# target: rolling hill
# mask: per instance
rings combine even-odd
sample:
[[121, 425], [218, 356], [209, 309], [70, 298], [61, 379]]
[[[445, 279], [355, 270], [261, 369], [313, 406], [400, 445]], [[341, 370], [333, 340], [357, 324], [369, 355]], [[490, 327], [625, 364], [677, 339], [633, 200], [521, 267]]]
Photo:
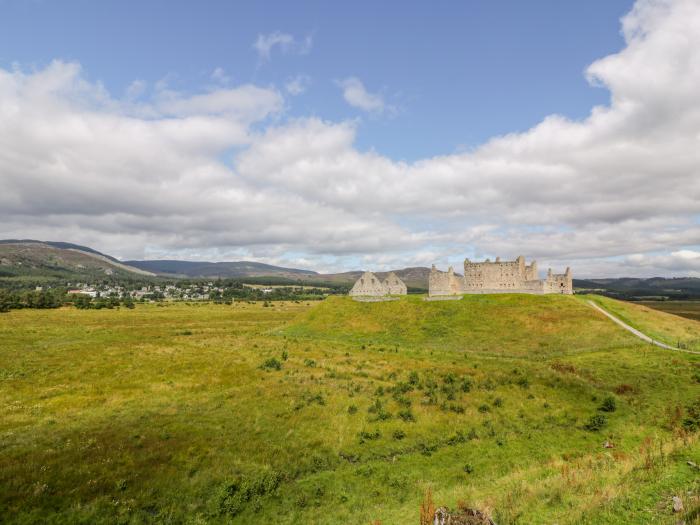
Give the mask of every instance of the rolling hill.
[[154, 273], [131, 267], [111, 257], [86, 247], [67, 243], [46, 242], [30, 240], [2, 240], [0, 244], [0, 278], [23, 279], [31, 280], [72, 279], [88, 280], [104, 278], [135, 278], [154, 277]]
[[130, 266], [161, 275], [185, 278], [227, 278], [273, 276], [294, 279], [313, 277], [318, 277], [319, 273], [312, 271], [280, 267], [262, 263], [246, 261], [222, 262], [202, 262], [171, 260], [131, 260], [124, 263]]

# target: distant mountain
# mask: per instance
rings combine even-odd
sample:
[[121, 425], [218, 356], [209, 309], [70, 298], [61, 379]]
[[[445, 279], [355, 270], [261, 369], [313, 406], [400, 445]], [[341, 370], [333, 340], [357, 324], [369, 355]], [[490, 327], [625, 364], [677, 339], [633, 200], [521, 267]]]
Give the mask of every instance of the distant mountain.
[[108, 277], [123, 278], [133, 278], [154, 277], [153, 273], [129, 266], [113, 258], [90, 248], [69, 243], [28, 240], [0, 240], [0, 278], [27, 279], [62, 279], [91, 280]]
[[658, 277], [651, 278], [610, 278], [581, 280], [574, 279], [574, 288], [579, 291], [589, 290], [624, 299], [666, 298], [673, 299], [700, 299], [700, 279], [691, 277], [670, 278]]
[[262, 263], [245, 261], [225, 262], [200, 262], [169, 260], [152, 260], [142, 261], [134, 260], [124, 262], [124, 264], [160, 275], [185, 278], [229, 278], [272, 276], [296, 279], [312, 277], [319, 278], [319, 273], [312, 271], [280, 267]]

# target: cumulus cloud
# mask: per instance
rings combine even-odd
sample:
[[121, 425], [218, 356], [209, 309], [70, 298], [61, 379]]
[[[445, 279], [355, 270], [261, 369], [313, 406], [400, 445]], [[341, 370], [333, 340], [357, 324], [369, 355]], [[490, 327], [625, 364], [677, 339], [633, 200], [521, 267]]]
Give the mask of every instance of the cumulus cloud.
[[301, 55], [309, 53], [313, 45], [313, 37], [309, 35], [300, 40], [296, 39], [292, 34], [277, 31], [267, 34], [259, 34], [253, 46], [261, 60], [270, 60], [274, 48], [278, 48], [283, 53], [288, 53], [292, 52]]
[[230, 76], [226, 74], [226, 71], [221, 67], [216, 67], [210, 76], [212, 80], [218, 83], [223, 84], [228, 84], [231, 80]]
[[381, 95], [368, 92], [361, 80], [356, 77], [349, 77], [337, 82], [338, 86], [342, 89], [343, 97], [347, 103], [353, 107], [360, 109], [367, 112], [382, 112], [385, 108], [385, 102]]
[[[496, 137], [472, 151], [402, 163], [375, 152], [356, 149], [357, 123], [328, 121], [317, 118], [285, 119], [285, 100], [276, 89], [244, 84], [190, 95], [157, 88], [152, 98], [137, 102], [116, 100], [98, 83], [88, 82], [77, 64], [57, 62], [37, 71], [0, 70], [0, 236], [70, 240], [128, 257], [195, 255], [202, 258], [252, 257], [269, 261], [318, 261], [321, 269], [364, 267], [380, 269], [430, 263], [458, 263], [462, 258], [526, 255], [558, 269], [571, 264], [577, 276], [681, 274], [700, 275], [700, 103], [700, 4], [692, 0], [640, 0], [622, 21], [625, 49], [592, 63], [585, 73], [592, 83], [610, 90], [610, 104], [594, 108], [580, 121], [553, 114], [528, 131]], [[356, 90], [350, 97], [359, 108], [375, 113], [387, 105], [356, 81], [342, 85]], [[268, 53], [284, 41], [261, 46]]]
[[288, 93], [293, 96], [297, 96], [303, 94], [308, 88], [311, 82], [311, 78], [307, 75], [301, 74], [287, 79], [285, 83], [285, 88]]

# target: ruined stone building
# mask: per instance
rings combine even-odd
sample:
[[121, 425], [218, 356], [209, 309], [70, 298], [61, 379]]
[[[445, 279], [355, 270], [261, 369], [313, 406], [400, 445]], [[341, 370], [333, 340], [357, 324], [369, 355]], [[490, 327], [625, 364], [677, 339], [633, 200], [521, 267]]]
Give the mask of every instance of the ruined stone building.
[[545, 279], [539, 279], [537, 265], [535, 261], [527, 265], [523, 256], [519, 256], [515, 261], [501, 261], [498, 257], [493, 263], [488, 259], [483, 262], [472, 262], [465, 258], [463, 276], [456, 275], [451, 266], [447, 272], [438, 271], [433, 264], [429, 279], [429, 296], [444, 296], [468, 294], [513, 293], [548, 294], [552, 293], [563, 294], [572, 294], [573, 290], [571, 269], [567, 268], [564, 274], [554, 274], [549, 270]]
[[391, 272], [384, 280], [380, 280], [376, 275], [371, 272], [365, 272], [355, 283], [348, 295], [355, 296], [377, 297], [393, 295], [407, 295], [407, 287], [403, 282], [395, 273]]

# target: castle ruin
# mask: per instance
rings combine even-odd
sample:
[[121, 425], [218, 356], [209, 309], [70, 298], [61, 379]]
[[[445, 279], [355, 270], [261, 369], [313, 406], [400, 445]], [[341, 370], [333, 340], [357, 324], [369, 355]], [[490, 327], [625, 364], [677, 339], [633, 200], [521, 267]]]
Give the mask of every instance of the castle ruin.
[[369, 297], [379, 297], [395, 295], [407, 295], [407, 288], [404, 282], [392, 271], [384, 280], [380, 280], [376, 275], [371, 272], [364, 272], [360, 278], [355, 283], [349, 293], [350, 296]]
[[572, 275], [570, 267], [562, 274], [554, 274], [549, 270], [545, 279], [539, 279], [537, 265], [535, 261], [527, 265], [523, 256], [519, 256], [515, 261], [508, 261], [502, 262], [498, 257], [493, 263], [488, 259], [483, 262], [472, 262], [466, 258], [464, 262], [464, 276], [456, 275], [452, 267], [446, 272], [439, 271], [433, 264], [429, 277], [429, 296], [455, 296], [467, 294], [516, 293], [541, 294], [573, 294]]

